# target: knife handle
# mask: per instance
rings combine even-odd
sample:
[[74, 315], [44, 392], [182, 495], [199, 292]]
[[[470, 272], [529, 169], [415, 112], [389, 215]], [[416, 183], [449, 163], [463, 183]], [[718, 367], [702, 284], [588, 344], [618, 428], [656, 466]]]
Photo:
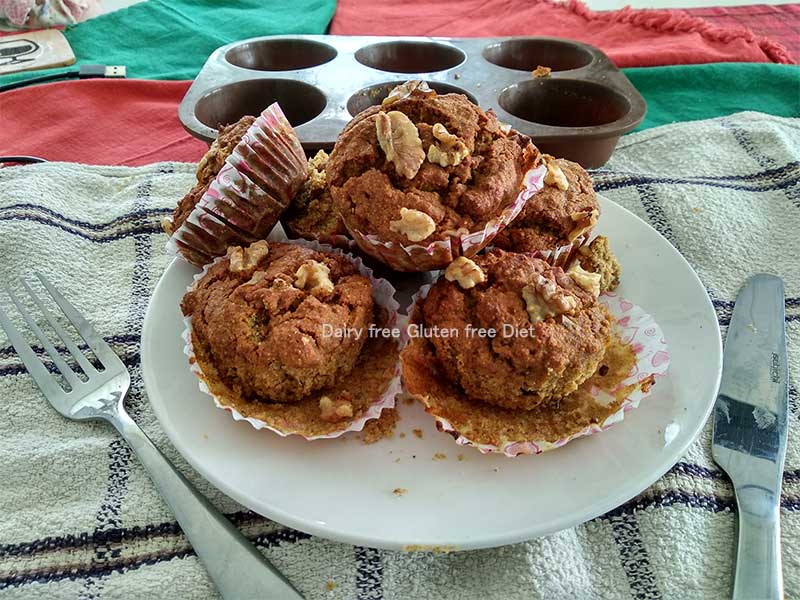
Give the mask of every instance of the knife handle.
[[763, 487], [754, 485], [747, 485], [736, 489], [736, 494], [739, 516], [738, 550], [734, 584], [733, 600], [783, 600], [783, 584], [781, 568], [780, 530], [779, 521], [779, 498], [771, 491]]

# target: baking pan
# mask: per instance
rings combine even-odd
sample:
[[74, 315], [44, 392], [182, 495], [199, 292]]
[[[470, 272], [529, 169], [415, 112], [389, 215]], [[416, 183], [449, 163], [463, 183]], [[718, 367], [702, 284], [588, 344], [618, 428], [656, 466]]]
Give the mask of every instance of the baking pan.
[[[239, 41], [222, 47], [213, 52], [185, 96], [179, 108], [180, 119], [191, 135], [211, 142], [219, 126], [233, 122], [247, 114], [257, 114], [275, 100], [279, 102], [307, 151], [332, 147], [340, 131], [353, 116], [370, 105], [380, 103], [392, 87], [409, 79], [423, 79], [440, 93], [460, 92], [485, 109], [492, 108], [501, 120], [533, 138], [541, 151], [578, 162], [589, 169], [602, 166], [609, 158], [620, 136], [639, 125], [647, 109], [643, 98], [603, 52], [590, 45], [564, 39], [541, 37], [485, 38], [440, 38], [302, 35], [296, 36], [269, 36]], [[533, 77], [532, 72], [539, 65], [552, 69], [548, 77]]]

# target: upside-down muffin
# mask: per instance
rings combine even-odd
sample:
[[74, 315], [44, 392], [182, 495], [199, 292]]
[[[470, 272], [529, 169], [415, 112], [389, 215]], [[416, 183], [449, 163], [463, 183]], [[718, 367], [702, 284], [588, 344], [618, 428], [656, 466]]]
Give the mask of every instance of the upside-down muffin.
[[229, 246], [247, 244], [266, 237], [308, 177], [307, 161], [299, 139], [278, 105], [273, 103], [257, 117], [244, 117], [238, 122], [223, 129], [218, 139], [200, 163], [197, 170], [198, 182], [178, 204], [172, 218], [164, 221], [164, 229], [170, 235], [169, 248], [197, 266], [203, 266], [225, 252]]
[[[409, 82], [393, 91], [382, 104], [361, 112], [341, 133], [328, 162], [326, 172], [331, 195], [346, 227], [361, 249], [398, 270], [427, 270], [445, 266], [457, 255], [473, 255], [490, 242], [492, 237], [519, 211], [518, 200], [526, 174], [538, 159], [538, 152], [529, 138], [503, 126], [491, 111], [484, 112], [461, 94], [438, 95], [420, 82]], [[443, 251], [397, 256], [404, 247], [423, 247], [440, 242]], [[462, 243], [466, 235], [480, 233], [478, 240], [467, 244]]]
[[360, 273], [352, 258], [337, 252], [324, 252], [299, 244], [258, 242], [246, 247], [231, 247], [227, 255], [213, 263], [185, 295], [180, 306], [185, 316], [191, 318], [191, 342], [193, 353], [208, 388], [218, 401], [233, 408], [246, 417], [259, 419], [281, 432], [317, 436], [336, 431], [361, 416], [384, 394], [395, 374], [398, 354], [397, 340], [369, 337], [369, 326], [386, 324], [391, 317], [386, 305], [375, 301], [372, 279]]
[[530, 198], [515, 220], [494, 238], [493, 245], [502, 249], [515, 252], [531, 252], [546, 251], [569, 244], [589, 234], [596, 223], [600, 212], [599, 204], [589, 175], [579, 164], [563, 159], [556, 159], [544, 154], [543, 161], [548, 169], [543, 188]]

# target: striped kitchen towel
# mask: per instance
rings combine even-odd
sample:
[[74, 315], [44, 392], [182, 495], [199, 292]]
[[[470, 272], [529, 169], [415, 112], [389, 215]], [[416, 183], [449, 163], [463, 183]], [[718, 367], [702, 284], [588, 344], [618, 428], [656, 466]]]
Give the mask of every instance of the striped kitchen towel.
[[[311, 600], [460, 600], [721, 599], [730, 597], [734, 550], [735, 512], [731, 486], [711, 460], [708, 427], [670, 473], [632, 501], [589, 523], [539, 539], [497, 549], [446, 554], [387, 552], [333, 542], [288, 529], [243, 509], [202, 480], [169, 445], [149, 406], [141, 384], [139, 337], [147, 301], [168, 260], [159, 223], [193, 181], [194, 165], [166, 163], [136, 168], [50, 164], [0, 169], [0, 283], [39, 269], [90, 315], [132, 372], [131, 413], [156, 443], [187, 475]], [[214, 598], [214, 590], [174, 520], [129, 449], [106, 425], [67, 422], [47, 406], [6, 340], [0, 339], [0, 599], [75, 599]], [[709, 291], [724, 332], [738, 288], [750, 273], [768, 270], [785, 278], [791, 388], [789, 442], [781, 510], [786, 591], [789, 598], [800, 598], [800, 254], [797, 239], [800, 211], [800, 120], [743, 112], [727, 118], [670, 125], [624, 137], [608, 167], [594, 174], [598, 190], [652, 224], [689, 259]]]

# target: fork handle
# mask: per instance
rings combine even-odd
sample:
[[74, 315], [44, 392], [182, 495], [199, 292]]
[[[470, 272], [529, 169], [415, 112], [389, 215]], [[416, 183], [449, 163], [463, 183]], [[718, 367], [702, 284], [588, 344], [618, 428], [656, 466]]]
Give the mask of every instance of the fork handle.
[[191, 484], [159, 450], [124, 410], [121, 406], [108, 419], [134, 450], [161, 494], [169, 505], [181, 527], [224, 599], [304, 600], [302, 596], [276, 568], [202, 495]]

